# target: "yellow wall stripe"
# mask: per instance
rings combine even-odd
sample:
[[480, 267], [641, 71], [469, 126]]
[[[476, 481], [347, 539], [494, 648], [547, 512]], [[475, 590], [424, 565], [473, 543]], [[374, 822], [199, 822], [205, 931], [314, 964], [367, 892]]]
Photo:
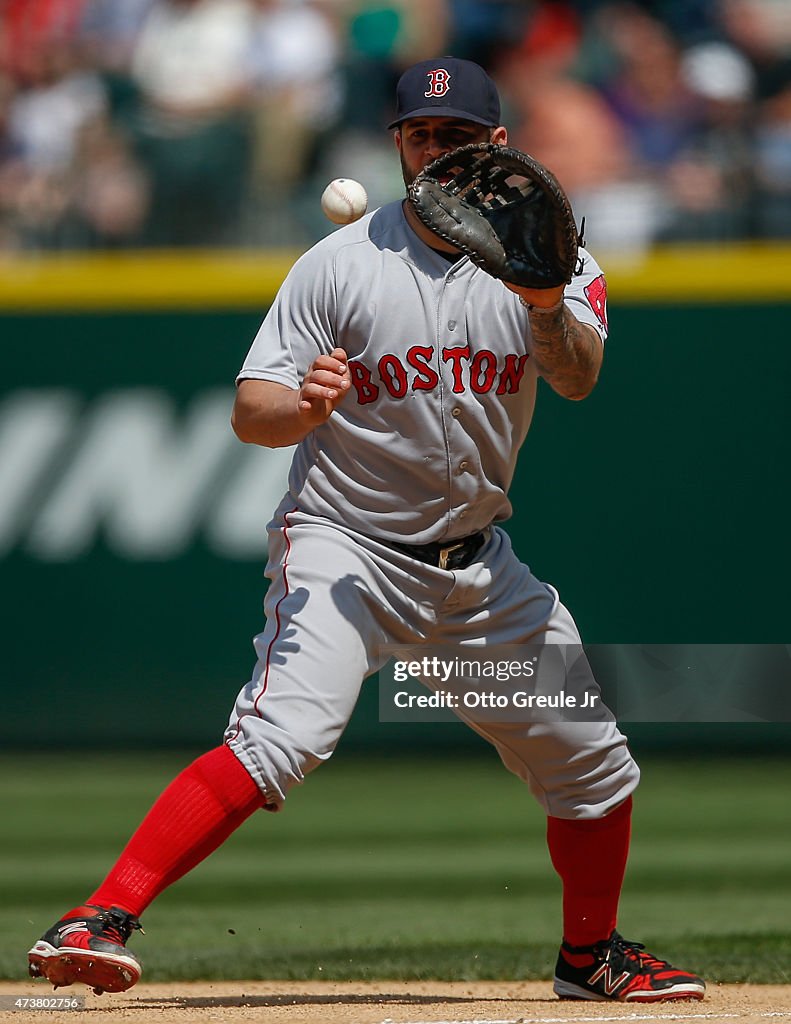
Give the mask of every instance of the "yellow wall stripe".
[[743, 244], [670, 246], [659, 248], [646, 257], [626, 257], [615, 254], [595, 254], [607, 274], [609, 295], [614, 303], [640, 303], [645, 301], [675, 303], [692, 302], [734, 303], [779, 301], [785, 302], [791, 299], [791, 243], [744, 243]]
[[[264, 310], [299, 253], [295, 251], [182, 250], [90, 254], [7, 256], [0, 262], [0, 312], [29, 312], [125, 310], [243, 309]], [[595, 254], [607, 273], [610, 299], [613, 304], [710, 302], [717, 303], [791, 301], [791, 244], [751, 243], [725, 246], [690, 245], [661, 248], [644, 257], [611, 253]]]
[[15, 311], [142, 310], [164, 310], [241, 308], [266, 309], [299, 253], [292, 251], [185, 251], [120, 252], [109, 254], [80, 254], [18, 258], [0, 264], [0, 310]]

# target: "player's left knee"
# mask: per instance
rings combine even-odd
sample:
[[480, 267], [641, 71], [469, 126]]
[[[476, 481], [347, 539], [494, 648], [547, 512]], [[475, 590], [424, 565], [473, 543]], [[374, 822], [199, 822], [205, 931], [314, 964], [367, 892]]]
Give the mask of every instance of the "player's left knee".
[[579, 773], [575, 779], [560, 778], [557, 785], [548, 792], [546, 806], [548, 814], [562, 818], [585, 819], [597, 819], [606, 817], [624, 803], [636, 789], [640, 779], [640, 770], [627, 748], [614, 755], [610, 755], [598, 764], [577, 765]]

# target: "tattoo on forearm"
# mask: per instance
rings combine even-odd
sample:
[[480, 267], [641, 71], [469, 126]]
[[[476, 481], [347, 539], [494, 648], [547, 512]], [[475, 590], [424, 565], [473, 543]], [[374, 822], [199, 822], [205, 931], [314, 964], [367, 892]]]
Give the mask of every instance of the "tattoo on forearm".
[[593, 329], [579, 322], [564, 304], [557, 310], [546, 314], [534, 309], [529, 313], [533, 344], [533, 356], [541, 374], [556, 392], [567, 398], [583, 398], [591, 391], [596, 381], [601, 360], [601, 344]]

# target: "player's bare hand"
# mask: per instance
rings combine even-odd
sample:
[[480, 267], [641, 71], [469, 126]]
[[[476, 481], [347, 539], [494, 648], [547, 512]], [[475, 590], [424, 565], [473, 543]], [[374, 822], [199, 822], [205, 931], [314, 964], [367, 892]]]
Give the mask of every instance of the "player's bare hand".
[[317, 424], [326, 421], [339, 403], [351, 389], [351, 379], [346, 351], [337, 347], [330, 355], [320, 355], [312, 364], [302, 383], [298, 398], [298, 408], [300, 413], [312, 420]]

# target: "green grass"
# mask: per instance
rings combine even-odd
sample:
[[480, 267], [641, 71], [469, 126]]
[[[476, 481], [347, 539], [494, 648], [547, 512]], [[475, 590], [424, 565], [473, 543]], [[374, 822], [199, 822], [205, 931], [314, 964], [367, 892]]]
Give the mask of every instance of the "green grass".
[[[211, 858], [160, 897], [143, 917], [147, 935], [132, 938], [149, 980], [188, 979], [543, 978], [550, 977], [559, 938], [560, 889], [546, 853], [543, 816], [520, 783], [501, 768], [495, 758], [367, 759], [341, 754], [292, 794], [282, 815], [256, 814]], [[791, 816], [788, 811], [791, 760], [733, 760], [643, 761], [643, 779], [636, 804], [632, 855], [621, 907], [621, 932], [680, 964], [703, 971], [711, 981], [791, 982]], [[26, 948], [68, 907], [81, 901], [97, 885], [156, 794], [186, 762], [185, 756], [149, 755], [96, 758], [71, 754], [0, 758], [0, 977], [24, 978]]]

